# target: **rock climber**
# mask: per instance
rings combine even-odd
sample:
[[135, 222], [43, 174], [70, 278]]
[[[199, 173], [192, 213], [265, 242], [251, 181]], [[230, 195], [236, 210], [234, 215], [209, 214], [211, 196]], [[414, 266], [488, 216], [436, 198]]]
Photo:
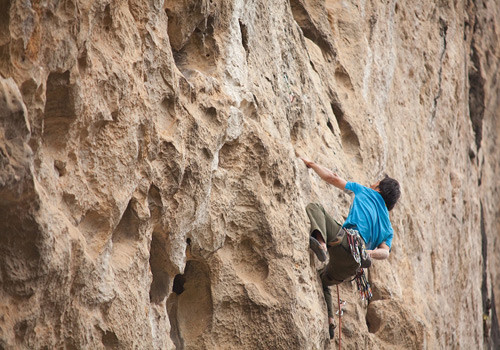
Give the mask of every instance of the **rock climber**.
[[[342, 190], [347, 190], [354, 193], [354, 199], [347, 218], [342, 226], [336, 222], [325, 210], [320, 204], [312, 203], [307, 206], [306, 210], [311, 222], [310, 239], [310, 247], [320, 261], [325, 261], [327, 257], [327, 243], [337, 240], [337, 234], [341, 228], [351, 228], [357, 230], [364, 241], [370, 258], [381, 260], [389, 258], [393, 234], [393, 229], [389, 217], [389, 211], [393, 209], [400, 196], [400, 187], [398, 181], [386, 175], [383, 179], [367, 187], [354, 182], [348, 182], [328, 169], [305, 158], [301, 158], [307, 167], [312, 169], [325, 181]], [[336, 326], [333, 315], [333, 304], [328, 282], [322, 277], [323, 289], [328, 312], [330, 338], [332, 338]], [[326, 274], [335, 259], [331, 259], [326, 267], [322, 270], [322, 274]]]

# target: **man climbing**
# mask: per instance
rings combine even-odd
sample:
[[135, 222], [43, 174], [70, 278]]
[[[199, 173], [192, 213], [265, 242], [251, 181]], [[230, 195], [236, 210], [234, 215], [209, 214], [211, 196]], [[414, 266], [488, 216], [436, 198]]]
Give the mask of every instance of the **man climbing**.
[[[311, 221], [310, 240], [310, 247], [316, 255], [320, 261], [325, 261], [330, 248], [327, 249], [327, 244], [333, 245], [341, 228], [357, 230], [364, 241], [370, 258], [379, 260], [388, 259], [393, 237], [393, 231], [388, 212], [393, 209], [400, 196], [400, 187], [397, 181], [387, 176], [380, 181], [370, 186], [369, 188], [354, 182], [348, 182], [328, 169], [305, 158], [301, 158], [307, 167], [312, 169], [325, 181], [342, 190], [348, 190], [353, 192], [355, 196], [347, 218], [342, 226], [329, 215], [320, 204], [312, 203], [307, 206], [306, 211]], [[330, 281], [328, 273], [335, 263], [335, 257], [330, 259], [327, 265], [321, 272], [321, 278], [328, 311], [330, 338], [333, 338], [335, 326], [333, 315], [332, 297], [328, 286], [342, 281]]]

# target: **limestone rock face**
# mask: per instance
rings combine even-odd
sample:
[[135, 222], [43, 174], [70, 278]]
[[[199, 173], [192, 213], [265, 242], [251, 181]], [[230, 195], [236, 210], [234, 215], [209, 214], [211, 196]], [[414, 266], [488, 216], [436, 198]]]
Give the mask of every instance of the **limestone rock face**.
[[342, 343], [345, 348], [393, 349], [496, 348], [500, 343], [498, 316], [500, 292], [500, 144], [500, 1], [480, 1], [234, 0], [25, 1], [1, 0], [0, 15], [0, 349], [86, 348], [147, 349], [329, 349], [339, 346], [328, 339], [326, 309], [317, 270], [323, 267], [308, 249], [308, 221], [304, 209], [308, 202], [321, 202], [339, 222], [347, 215], [351, 198], [321, 180], [296, 157], [305, 156], [336, 171], [341, 177], [368, 185], [387, 173], [401, 182], [402, 198], [390, 215], [396, 233], [389, 260], [376, 262], [369, 272], [375, 298], [368, 303], [360, 300], [354, 284], [342, 283], [339, 294], [348, 303], [342, 321]]

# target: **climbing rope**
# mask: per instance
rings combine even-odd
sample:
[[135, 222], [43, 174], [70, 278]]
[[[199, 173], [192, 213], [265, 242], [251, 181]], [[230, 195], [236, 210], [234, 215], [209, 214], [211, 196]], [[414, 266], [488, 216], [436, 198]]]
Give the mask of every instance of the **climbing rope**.
[[337, 287], [338, 305], [339, 325], [339, 350], [341, 350], [341, 340], [342, 328], [341, 319], [343, 312], [341, 304], [339, 289], [339, 285], [337, 283]]
[[[357, 273], [353, 280], [356, 280], [357, 288], [360, 294], [362, 300], [370, 300], [372, 297], [372, 293], [370, 284], [367, 279], [365, 269], [359, 268]], [[347, 230], [347, 239], [349, 246], [351, 252], [356, 262], [361, 263], [361, 257], [364, 252], [364, 246], [361, 245], [358, 239], [356, 239], [356, 235]], [[341, 350], [342, 324], [341, 322], [343, 313], [343, 306], [345, 306], [345, 301], [341, 302], [339, 288], [339, 284], [337, 284], [337, 288], [338, 308], [337, 314], [339, 315], [339, 350]]]

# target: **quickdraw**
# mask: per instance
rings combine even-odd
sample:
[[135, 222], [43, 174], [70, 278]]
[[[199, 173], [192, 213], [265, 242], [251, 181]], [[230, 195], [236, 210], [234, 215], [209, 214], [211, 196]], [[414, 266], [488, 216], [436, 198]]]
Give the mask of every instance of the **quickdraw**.
[[[356, 280], [357, 288], [360, 293], [361, 300], [370, 300], [372, 297], [372, 293], [370, 284], [367, 280], [365, 270], [361, 267], [358, 272], [354, 278]], [[353, 256], [357, 263], [361, 263], [361, 245], [358, 235], [355, 231], [350, 229], [346, 229], [347, 238], [350, 250]]]
[[358, 273], [355, 278], [357, 286], [358, 291], [360, 292], [361, 300], [369, 300], [373, 297], [370, 284], [367, 279], [366, 276], [365, 272], [363, 268], [360, 268], [359, 272]]
[[357, 238], [357, 233], [353, 230], [349, 229], [345, 229], [347, 235], [347, 239], [351, 253], [353, 256], [356, 262], [360, 264], [361, 262], [361, 257], [359, 241]]

